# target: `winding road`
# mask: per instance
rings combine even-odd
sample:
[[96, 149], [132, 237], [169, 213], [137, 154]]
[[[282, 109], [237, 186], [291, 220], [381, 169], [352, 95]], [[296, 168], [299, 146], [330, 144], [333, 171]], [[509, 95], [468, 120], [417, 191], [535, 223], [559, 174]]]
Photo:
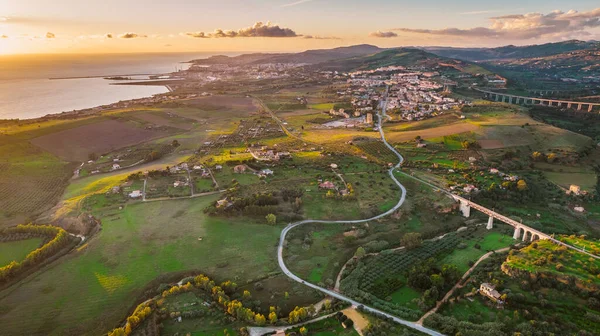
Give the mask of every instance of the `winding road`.
[[429, 335], [440, 336], [443, 334], [413, 322], [405, 320], [375, 308], [363, 304], [334, 291], [324, 288], [308, 282], [293, 274], [285, 264], [283, 256], [284, 245], [288, 232], [301, 225], [312, 223], [335, 224], [349, 224], [362, 223], [382, 218], [391, 214], [403, 205], [406, 198], [406, 189], [397, 179], [394, 175], [394, 171], [403, 163], [404, 159], [402, 155], [392, 146], [386, 141], [384, 132], [382, 126], [382, 118], [386, 117], [387, 101], [387, 90], [386, 93], [386, 99], [382, 102], [380, 111], [378, 114], [378, 121], [377, 125], [382, 141], [398, 158], [399, 162], [388, 171], [389, 175], [396, 185], [398, 185], [401, 191], [401, 195], [397, 204], [389, 210], [379, 215], [366, 219], [337, 221], [313, 220], [309, 219], [291, 223], [281, 231], [277, 252], [279, 266], [285, 275], [291, 279], [321, 292], [336, 299], [349, 303], [354, 306], [363, 306], [366, 311], [384, 316], [391, 319], [395, 322]]

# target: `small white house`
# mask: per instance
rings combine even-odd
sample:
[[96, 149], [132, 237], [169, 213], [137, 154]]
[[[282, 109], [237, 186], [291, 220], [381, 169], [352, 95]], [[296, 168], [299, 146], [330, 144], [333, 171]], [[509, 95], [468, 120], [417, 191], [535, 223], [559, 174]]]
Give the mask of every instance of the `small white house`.
[[261, 170], [261, 173], [265, 175], [272, 175], [275, 173], [272, 170], [268, 169], [265, 169]]
[[132, 191], [129, 195], [130, 198], [137, 198], [142, 197], [142, 193], [141, 190], [136, 190]]
[[112, 165], [112, 170], [117, 170], [121, 168], [122, 167], [118, 164], [116, 163]]

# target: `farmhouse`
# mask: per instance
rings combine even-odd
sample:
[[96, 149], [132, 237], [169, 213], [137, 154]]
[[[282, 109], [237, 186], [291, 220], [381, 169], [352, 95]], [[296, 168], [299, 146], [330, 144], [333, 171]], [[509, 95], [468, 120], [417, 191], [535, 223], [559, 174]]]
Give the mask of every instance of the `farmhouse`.
[[580, 186], [576, 185], [570, 185], [569, 190], [568, 189], [567, 194], [581, 195], [581, 190]]
[[261, 174], [266, 175], [264, 176], [268, 175], [272, 175], [275, 173], [270, 169], [263, 169], [262, 171], [261, 169]]
[[117, 170], [121, 168], [122, 167], [118, 164], [116, 163], [112, 165], [112, 170]]
[[334, 183], [330, 181], [326, 181], [319, 184], [319, 188], [324, 189], [334, 189], [336, 188]]
[[234, 167], [234, 172], [239, 174], [240, 173], [244, 173], [246, 170], [246, 166], [244, 165], [238, 165]]
[[142, 192], [139, 190], [136, 190], [132, 191], [129, 195], [130, 198], [138, 198], [142, 196]]
[[504, 302], [501, 300], [501, 296], [500, 293], [494, 288], [496, 287], [489, 283], [482, 283], [479, 290], [480, 294], [487, 297], [493, 301], [501, 304]]

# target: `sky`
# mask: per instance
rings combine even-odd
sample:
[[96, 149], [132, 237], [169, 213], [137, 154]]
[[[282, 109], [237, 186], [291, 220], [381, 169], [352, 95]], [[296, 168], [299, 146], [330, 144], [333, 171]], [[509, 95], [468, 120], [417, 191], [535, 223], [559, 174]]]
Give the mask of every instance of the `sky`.
[[527, 0], [490, 1], [486, 0], [456, 0], [452, 1], [430, 0], [224, 0], [215, 1], [191, 0], [150, 1], [146, 0], [0, 0], [0, 54], [49, 53], [120, 53], [143, 52], [230, 52], [254, 51], [284, 52], [326, 48], [366, 43], [384, 47], [407, 46], [460, 46], [464, 47], [537, 44], [571, 39], [600, 40], [600, 3], [596, 0]]

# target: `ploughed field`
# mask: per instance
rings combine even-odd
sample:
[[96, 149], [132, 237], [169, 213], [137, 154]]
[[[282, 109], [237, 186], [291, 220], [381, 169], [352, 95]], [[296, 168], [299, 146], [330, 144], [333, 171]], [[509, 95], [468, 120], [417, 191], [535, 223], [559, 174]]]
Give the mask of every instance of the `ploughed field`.
[[136, 144], [147, 141], [152, 139], [166, 136], [170, 134], [169, 129], [147, 129], [128, 121], [107, 120], [62, 131], [46, 135], [33, 139], [32, 143], [63, 159], [70, 161], [87, 161], [90, 154], [95, 153], [99, 155], [119, 148]]

